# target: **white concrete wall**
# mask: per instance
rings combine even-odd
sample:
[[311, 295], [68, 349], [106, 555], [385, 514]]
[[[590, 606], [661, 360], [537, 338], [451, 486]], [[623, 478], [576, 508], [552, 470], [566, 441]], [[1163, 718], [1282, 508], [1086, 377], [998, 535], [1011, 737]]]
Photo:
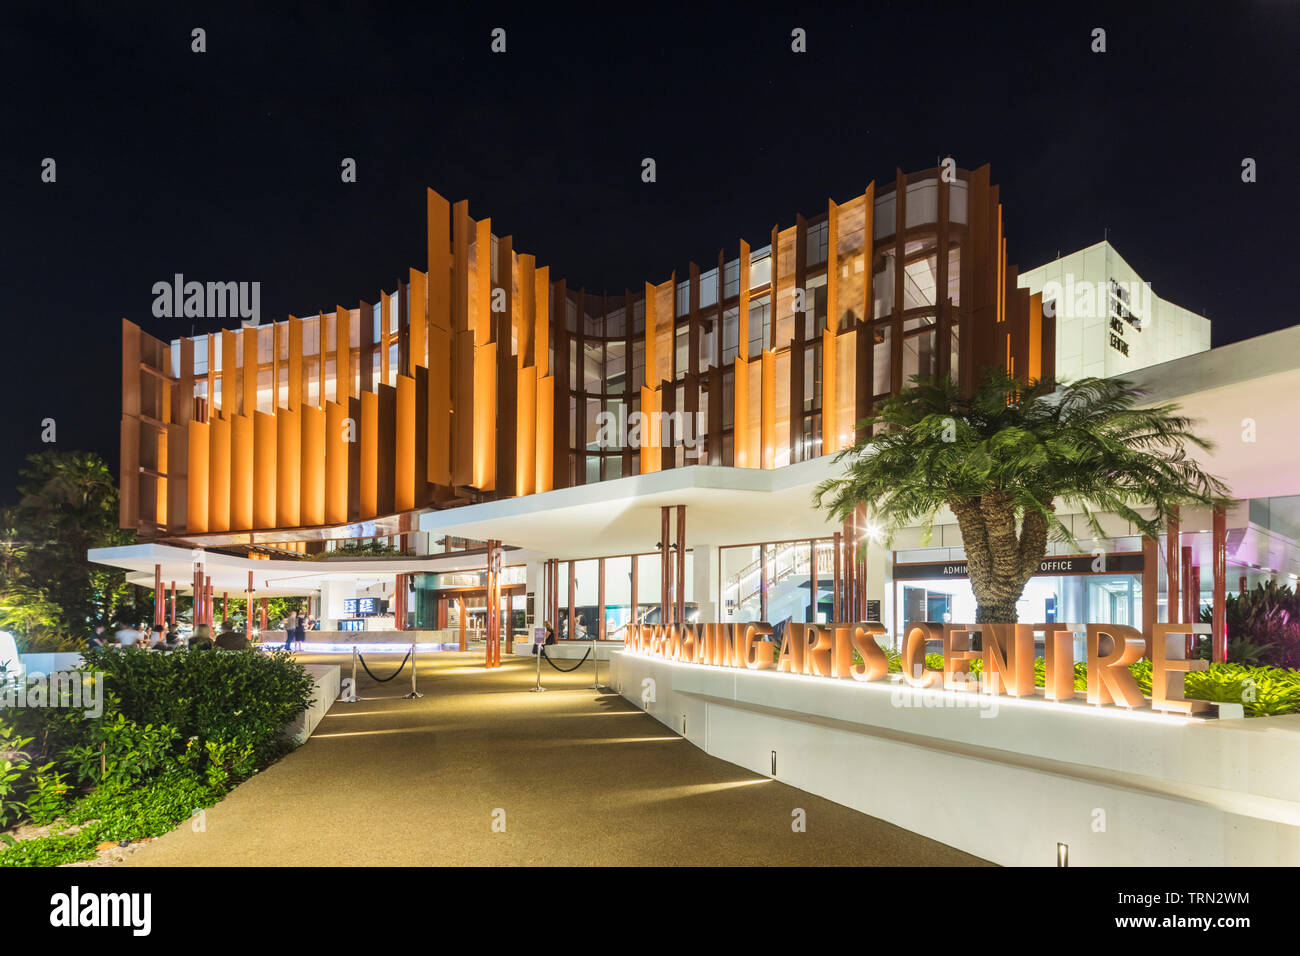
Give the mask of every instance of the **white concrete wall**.
[[306, 741], [324, 716], [339, 697], [341, 685], [341, 668], [337, 665], [308, 664], [303, 667], [316, 683], [313, 693], [314, 700], [302, 714], [283, 731], [284, 735], [292, 738], [296, 745], [300, 745]]
[[[1130, 715], [1115, 709], [1000, 698], [996, 712], [970, 707], [911, 706], [888, 681], [871, 684], [675, 663], [624, 652], [612, 654], [610, 682], [616, 691], [703, 750], [755, 773], [769, 775], [772, 750], [777, 752], [777, 779], [1003, 865], [1056, 865], [1057, 842], [1068, 844], [1071, 866], [1181, 865], [1298, 865], [1300, 852], [1300, 717], [1196, 721], [1153, 715]], [[953, 698], [941, 692], [925, 698], [934, 701]]]

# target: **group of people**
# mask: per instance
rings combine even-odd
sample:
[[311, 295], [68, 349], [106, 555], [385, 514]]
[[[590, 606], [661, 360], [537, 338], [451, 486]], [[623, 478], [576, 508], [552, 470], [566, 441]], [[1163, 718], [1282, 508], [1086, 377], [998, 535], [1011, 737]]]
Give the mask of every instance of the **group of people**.
[[101, 648], [114, 645], [126, 647], [139, 646], [154, 651], [172, 651], [180, 649], [213, 649], [242, 650], [251, 646], [245, 634], [235, 628], [229, 619], [221, 621], [221, 632], [213, 639], [210, 625], [202, 624], [195, 627], [194, 632], [187, 642], [174, 630], [167, 630], [160, 624], [135, 626], [122, 621], [111, 639], [107, 637], [105, 624], [97, 625], [87, 639], [90, 648]]
[[284, 650], [294, 650], [296, 645], [296, 650], [301, 650], [305, 639], [305, 631], [317, 629], [318, 626], [313, 617], [300, 610], [292, 610], [284, 621], [284, 628], [286, 635]]

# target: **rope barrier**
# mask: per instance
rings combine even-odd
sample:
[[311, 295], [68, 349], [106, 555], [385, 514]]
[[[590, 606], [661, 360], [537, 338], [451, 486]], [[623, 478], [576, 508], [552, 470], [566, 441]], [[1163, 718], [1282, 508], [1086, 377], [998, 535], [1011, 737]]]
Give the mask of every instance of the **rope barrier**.
[[587, 652], [581, 660], [571, 668], [562, 668], [557, 666], [549, 657], [545, 651], [545, 646], [541, 644], [541, 653], [548, 663], [552, 667], [559, 672], [566, 673], [575, 670], [583, 664], [592, 653], [592, 650], [589, 646]]
[[411, 655], [411, 651], [409, 649], [406, 655], [396, 671], [388, 677], [384, 678], [378, 678], [369, 668], [364, 659], [364, 656], [358, 654], [358, 657], [365, 672], [375, 681], [379, 683], [385, 683], [394, 679], [401, 673]]

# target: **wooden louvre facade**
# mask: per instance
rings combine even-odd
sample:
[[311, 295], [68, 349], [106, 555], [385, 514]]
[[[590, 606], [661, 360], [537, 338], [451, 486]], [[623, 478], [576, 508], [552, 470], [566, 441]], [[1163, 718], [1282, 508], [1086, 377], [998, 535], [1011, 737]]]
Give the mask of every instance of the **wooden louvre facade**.
[[328, 528], [391, 515], [518, 495], [692, 464], [770, 469], [837, 451], [854, 441], [856, 424], [880, 397], [898, 392], [912, 375], [952, 375], [968, 389], [983, 366], [1000, 365], [1025, 378], [1053, 377], [1054, 325], [1008, 265], [999, 194], [986, 166], [972, 171], [931, 169], [868, 185], [862, 194], [785, 228], [774, 227], [761, 248], [741, 240], [738, 256], [687, 267], [682, 276], [614, 295], [571, 288], [480, 220], [428, 190], [428, 261], [371, 301], [323, 314], [164, 342], [123, 319], [121, 525], [151, 538]]

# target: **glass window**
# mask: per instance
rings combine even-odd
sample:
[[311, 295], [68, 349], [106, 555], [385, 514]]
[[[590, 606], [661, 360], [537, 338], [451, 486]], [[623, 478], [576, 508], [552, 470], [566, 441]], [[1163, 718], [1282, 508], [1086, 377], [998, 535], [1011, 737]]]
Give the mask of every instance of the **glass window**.
[[700, 307], [704, 308], [715, 305], [718, 300], [718, 269], [715, 268], [701, 274], [700, 279]]
[[723, 295], [724, 300], [729, 300], [739, 295], [739, 259], [724, 263], [724, 272]]
[[770, 297], [765, 295], [754, 300], [750, 303], [749, 326], [749, 345], [747, 358], [753, 358], [758, 356], [770, 340]]
[[674, 372], [675, 378], [681, 379], [689, 370], [689, 326], [680, 326], [675, 331], [675, 351]]
[[601, 393], [604, 388], [604, 344], [599, 341], [594, 342], [587, 340], [584, 344], [585, 359], [584, 364], [584, 386], [587, 392]]
[[739, 317], [739, 307], [732, 307], [724, 310], [722, 320], [723, 330], [722, 353], [722, 362], [724, 367], [730, 365], [738, 353]]
[[769, 283], [771, 279], [771, 262], [770, 247], [759, 253], [751, 253], [750, 282], [750, 288], [754, 289]]
[[933, 330], [904, 338], [903, 365], [903, 376], [902, 387], [909, 387], [913, 384], [912, 376], [918, 375], [924, 378], [931, 378], [936, 374], [935, 332]]
[[829, 225], [828, 221], [824, 221], [808, 227], [807, 234], [806, 263], [809, 267], [822, 264], [828, 260], [828, 233]]
[[891, 392], [891, 329], [886, 326], [882, 326], [873, 330], [873, 390], [875, 395], [881, 395]]
[[615, 342], [611, 341], [605, 345], [606, 352], [604, 386], [604, 390], [608, 393], [623, 393], [626, 383], [626, 343], [621, 341]]

